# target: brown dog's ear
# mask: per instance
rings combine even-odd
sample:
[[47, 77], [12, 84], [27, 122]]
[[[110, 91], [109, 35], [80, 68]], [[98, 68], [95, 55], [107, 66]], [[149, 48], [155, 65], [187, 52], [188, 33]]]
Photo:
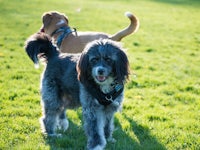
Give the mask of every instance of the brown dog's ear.
[[128, 80], [129, 72], [129, 64], [128, 59], [125, 53], [121, 50], [119, 50], [117, 54], [117, 59], [115, 63], [115, 65], [116, 79], [119, 83], [123, 83], [127, 78]]
[[78, 80], [83, 83], [85, 83], [89, 75], [88, 73], [89, 73], [88, 69], [89, 65], [89, 59], [88, 55], [84, 52], [83, 52], [78, 62], [76, 67], [78, 75]]
[[48, 27], [48, 24], [49, 26], [52, 20], [52, 15], [49, 13], [44, 13], [42, 17], [43, 27], [43, 28]]
[[69, 23], [68, 18], [65, 14], [62, 14], [63, 18], [66, 20], [67, 24]]

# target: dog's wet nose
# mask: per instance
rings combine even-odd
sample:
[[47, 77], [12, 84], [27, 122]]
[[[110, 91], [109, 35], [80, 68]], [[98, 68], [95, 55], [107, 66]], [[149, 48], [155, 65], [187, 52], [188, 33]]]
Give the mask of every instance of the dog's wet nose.
[[105, 71], [103, 68], [99, 68], [101, 69], [98, 69], [98, 73], [99, 75], [103, 75]]
[[45, 32], [43, 27], [42, 29], [41, 27], [40, 32]]

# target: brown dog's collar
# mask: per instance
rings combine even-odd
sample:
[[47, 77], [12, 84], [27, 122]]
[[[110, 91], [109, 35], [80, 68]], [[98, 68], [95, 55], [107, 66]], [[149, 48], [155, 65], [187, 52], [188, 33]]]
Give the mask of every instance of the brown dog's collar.
[[68, 36], [70, 33], [75, 32], [77, 36], [76, 29], [75, 28], [71, 29], [70, 27], [62, 27], [54, 31], [51, 35], [52, 36], [60, 32], [62, 32], [62, 34], [57, 37], [57, 43], [56, 43], [58, 47], [59, 49], [64, 38]]
[[66, 30], [71, 28], [68, 27], [61, 27], [57, 29], [51, 33], [51, 37], [56, 34], [60, 32], [64, 32]]

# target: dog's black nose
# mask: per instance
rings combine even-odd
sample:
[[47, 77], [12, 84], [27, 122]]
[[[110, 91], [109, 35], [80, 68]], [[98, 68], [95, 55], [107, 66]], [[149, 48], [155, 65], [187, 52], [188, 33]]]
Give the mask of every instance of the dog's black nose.
[[103, 70], [105, 69], [100, 68], [102, 69], [98, 69], [98, 73], [99, 75], [103, 75], [105, 71]]

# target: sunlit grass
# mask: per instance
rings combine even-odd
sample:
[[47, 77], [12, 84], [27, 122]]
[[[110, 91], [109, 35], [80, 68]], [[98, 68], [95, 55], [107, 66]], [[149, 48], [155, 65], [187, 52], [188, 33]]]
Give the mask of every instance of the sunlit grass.
[[131, 73], [130, 78], [126, 85], [125, 92], [124, 105], [122, 111], [117, 113], [115, 119], [115, 127], [114, 136], [117, 141], [115, 144], [108, 143], [106, 149], [111, 150], [154, 149], [200, 149], [200, 116], [200, 71], [199, 67], [200, 57], [200, 23], [199, 19], [200, 13], [200, 4], [198, 0], [146, 0], [136, 1], [130, 0], [118, 1], [94, 0], [80, 1], [76, 0], [72, 1], [39, 1], [41, 0], [32, 1], [24, 0], [20, 1], [14, 0], [6, 1], [0, 0], [0, 104], [0, 149], [40, 149], [44, 150], [51, 149], [85, 149], [86, 145], [86, 138], [83, 130], [81, 108], [69, 111], [68, 116], [70, 123], [69, 129], [61, 139], [53, 139], [43, 136], [40, 131], [39, 117], [41, 117], [40, 96], [40, 75], [43, 69], [43, 66], [36, 70], [24, 51], [24, 43], [28, 36], [38, 31], [41, 26], [41, 15], [46, 11], [55, 10], [66, 13], [69, 18], [71, 26], [83, 31], [102, 31], [112, 34], [126, 26], [130, 21], [123, 15], [125, 11], [130, 11], [134, 13], [139, 17], [141, 26], [137, 33], [123, 39], [124, 47], [126, 48], [130, 63]]

